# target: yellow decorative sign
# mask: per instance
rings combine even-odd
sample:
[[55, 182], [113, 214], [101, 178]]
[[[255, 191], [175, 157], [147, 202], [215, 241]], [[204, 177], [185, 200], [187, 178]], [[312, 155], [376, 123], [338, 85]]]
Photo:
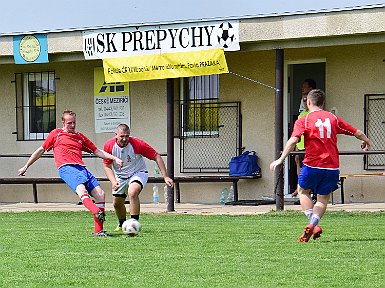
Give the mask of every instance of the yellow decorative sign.
[[187, 77], [196, 76], [217, 74], [228, 73], [228, 69], [223, 49], [211, 49], [192, 52], [169, 53], [150, 55], [103, 59], [104, 74], [106, 83], [117, 82], [124, 82], [171, 78]]

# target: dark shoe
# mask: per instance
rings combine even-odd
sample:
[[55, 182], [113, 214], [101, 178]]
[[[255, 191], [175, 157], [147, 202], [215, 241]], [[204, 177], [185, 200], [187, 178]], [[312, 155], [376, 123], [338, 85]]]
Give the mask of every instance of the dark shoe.
[[110, 234], [103, 230], [99, 231], [98, 233], [94, 233], [93, 236], [98, 237], [112, 237], [112, 234]]
[[105, 212], [100, 210], [95, 214], [95, 216], [99, 221], [103, 223], [105, 220]]
[[310, 224], [308, 225], [304, 228], [304, 231], [300, 238], [297, 240], [300, 242], [308, 242], [311, 237], [313, 233], [314, 228], [313, 225]]

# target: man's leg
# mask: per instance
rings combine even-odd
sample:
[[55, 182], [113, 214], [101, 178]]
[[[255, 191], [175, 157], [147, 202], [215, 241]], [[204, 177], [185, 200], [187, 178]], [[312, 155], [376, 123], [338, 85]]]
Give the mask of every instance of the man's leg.
[[[300, 196], [300, 201], [302, 209], [304, 213], [308, 219], [309, 220], [310, 224], [305, 227], [303, 233], [300, 237], [298, 241], [301, 242], [308, 242], [312, 234], [314, 239], [318, 238], [322, 232], [322, 231], [321, 227], [317, 226], [318, 223], [314, 225], [311, 222], [314, 216], [314, 204], [312, 198], [310, 194], [312, 190], [306, 190], [302, 188], [298, 185], [298, 189]], [[314, 232], [317, 232], [317, 236], [313, 235]]]
[[92, 200], [89, 195], [88, 192], [83, 184], [81, 184], [76, 187], [76, 192], [84, 206], [93, 214], [97, 214], [100, 210]]
[[318, 224], [320, 220], [324, 214], [326, 210], [330, 195], [330, 194], [326, 195], [317, 195], [317, 201], [314, 206], [313, 209], [313, 214], [310, 220], [310, 225], [314, 226], [313, 233], [313, 239], [315, 240], [320, 237], [322, 233], [322, 229]]
[[314, 206], [313, 210], [313, 214], [310, 220], [310, 224], [311, 224], [314, 226], [318, 225], [318, 223], [324, 214], [326, 210], [328, 202], [329, 202], [330, 194], [326, 195], [317, 195], [317, 201]]
[[105, 194], [101, 187], [99, 186], [95, 186], [97, 187], [93, 188], [90, 194], [95, 198], [95, 206], [97, 207], [98, 211], [98, 212], [94, 214], [94, 234], [96, 234], [102, 231], [103, 231], [103, 224], [105, 216]]
[[309, 220], [310, 220], [311, 217], [313, 213], [313, 208], [314, 204], [310, 196], [311, 190], [307, 189], [307, 190], [304, 189], [298, 185], [298, 191], [300, 199], [300, 203], [302, 208], [302, 210]]
[[131, 182], [130, 186], [129, 184], [128, 194], [130, 205], [129, 203], [131, 219], [132, 218], [134, 218], [137, 220], [139, 220], [140, 210], [140, 202], [139, 195], [142, 189], [142, 186], [137, 182]]
[[126, 221], [126, 212], [125, 199], [127, 198], [122, 195], [122, 197], [118, 197], [121, 195], [117, 196], [113, 196], [113, 204], [116, 216], [117, 216], [119, 223], [118, 227], [116, 229], [117, 231], [121, 229], [123, 222]]

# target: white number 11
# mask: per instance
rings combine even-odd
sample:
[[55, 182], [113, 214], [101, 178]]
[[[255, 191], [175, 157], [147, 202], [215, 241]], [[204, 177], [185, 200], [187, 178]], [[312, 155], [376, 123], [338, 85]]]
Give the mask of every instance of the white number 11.
[[320, 138], [325, 138], [324, 131], [325, 127], [326, 128], [327, 136], [327, 138], [331, 138], [331, 125], [329, 117], [328, 119], [327, 117], [323, 123], [321, 119], [318, 119], [316, 123], [315, 122], [315, 126], [319, 128], [320, 134]]

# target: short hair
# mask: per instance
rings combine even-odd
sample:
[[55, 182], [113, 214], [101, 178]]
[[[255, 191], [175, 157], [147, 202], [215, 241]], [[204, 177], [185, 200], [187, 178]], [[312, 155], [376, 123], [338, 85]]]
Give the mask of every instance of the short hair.
[[76, 113], [71, 110], [67, 110], [69, 109], [65, 110], [62, 112], [62, 121], [66, 120], [65, 119], [65, 116], [68, 115], [75, 116], [76, 118]]
[[308, 78], [303, 81], [304, 82], [308, 83], [308, 84], [312, 89], [316, 89], [317, 87], [316, 88], [316, 84], [315, 80], [311, 79], [312, 78]]
[[307, 98], [310, 99], [311, 103], [316, 106], [319, 107], [323, 107], [325, 102], [325, 92], [320, 89], [313, 89], [308, 93]]
[[130, 129], [128, 125], [124, 123], [122, 123], [118, 125], [116, 129], [116, 130], [129, 131], [130, 131]]

